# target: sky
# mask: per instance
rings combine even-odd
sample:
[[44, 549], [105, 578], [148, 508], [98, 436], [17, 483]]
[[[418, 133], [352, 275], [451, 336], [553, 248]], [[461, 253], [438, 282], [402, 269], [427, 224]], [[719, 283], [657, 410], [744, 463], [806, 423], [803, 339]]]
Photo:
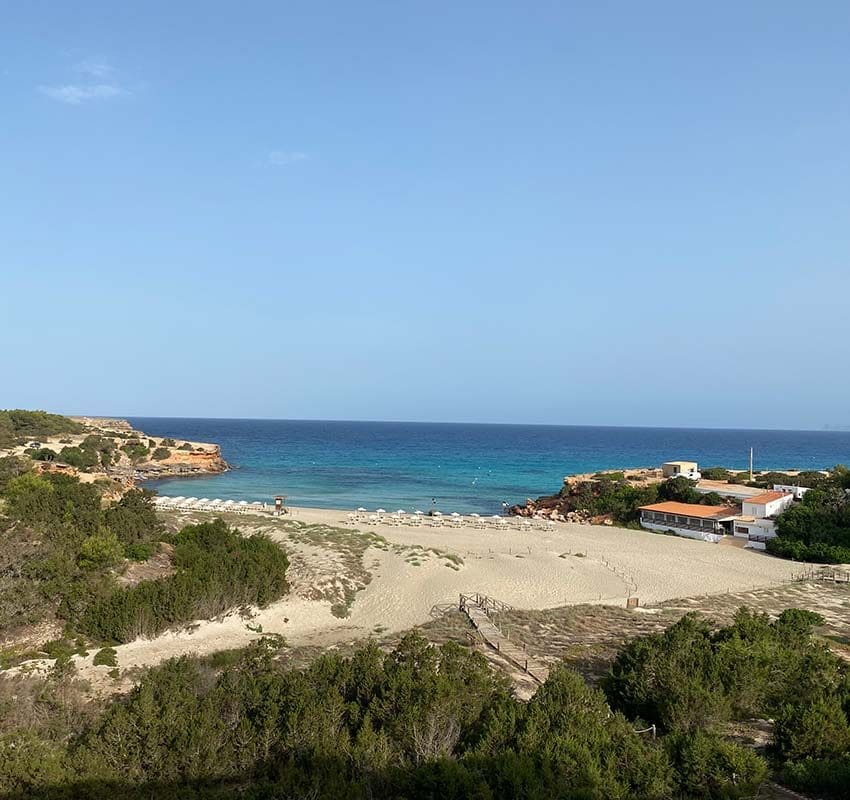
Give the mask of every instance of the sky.
[[0, 406], [109, 415], [400, 420], [721, 427], [810, 428], [850, 424], [850, 7], [847, 2], [497, 2], [235, 2], [56, 3], [2, 3], [0, 34], [0, 374]]

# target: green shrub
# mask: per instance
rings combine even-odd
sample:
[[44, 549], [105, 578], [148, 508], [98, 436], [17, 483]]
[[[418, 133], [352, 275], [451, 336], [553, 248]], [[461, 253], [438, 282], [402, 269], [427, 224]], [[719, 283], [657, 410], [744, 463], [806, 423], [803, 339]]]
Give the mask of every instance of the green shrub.
[[17, 730], [0, 735], [0, 790], [7, 798], [25, 796], [38, 797], [40, 792], [59, 784], [71, 777], [66, 771], [63, 761], [63, 749], [61, 745], [53, 743], [40, 737], [33, 731]]
[[130, 641], [140, 635], [154, 636], [171, 626], [198, 618], [211, 618], [235, 606], [252, 605], [263, 607], [289, 590], [285, 579], [288, 560], [282, 550], [264, 535], [243, 537], [220, 520], [186, 527], [173, 539], [175, 574], [155, 581], [145, 581], [129, 589], [117, 588], [92, 600], [76, 622], [78, 629], [97, 640], [123, 642]]
[[625, 481], [626, 479], [624, 472], [620, 471], [615, 472], [602, 472], [594, 474], [594, 478], [598, 480], [621, 481]]
[[126, 492], [119, 501], [107, 508], [104, 513], [105, 525], [115, 532], [123, 543], [128, 544], [155, 541], [162, 533], [162, 523], [157, 516], [155, 508], [152, 503], [153, 493], [147, 490], [132, 489]]
[[850, 785], [850, 753], [842, 757], [833, 759], [807, 759], [785, 765], [783, 773], [783, 780], [793, 788], [799, 791], [824, 796], [838, 800], [847, 800], [847, 789]]
[[87, 538], [80, 545], [79, 563], [84, 569], [93, 570], [102, 570], [111, 568], [118, 564], [124, 557], [124, 549], [115, 532], [105, 529]]
[[733, 478], [733, 473], [727, 469], [722, 467], [708, 467], [700, 470], [702, 478], [709, 480], [724, 481], [728, 481]]
[[687, 734], [673, 734], [664, 741], [665, 748], [670, 755], [680, 792], [682, 797], [694, 797], [709, 800], [731, 800], [756, 797], [760, 787], [768, 777], [767, 763], [751, 750], [715, 735], [697, 730]]
[[77, 652], [78, 648], [73, 642], [66, 638], [59, 638], [61, 639], [52, 640], [45, 643], [40, 647], [40, 652], [44, 653], [47, 658], [54, 659], [60, 661], [69, 661], [71, 657]]
[[166, 459], [170, 457], [171, 453], [169, 449], [165, 447], [157, 447], [153, 452], [151, 457], [155, 460], [162, 460]]
[[102, 666], [117, 667], [117, 651], [111, 647], [106, 647], [99, 650], [95, 655], [93, 661], [93, 666]]
[[18, 477], [28, 471], [29, 468], [26, 460], [16, 456], [7, 456], [5, 457], [0, 457], [0, 494], [5, 493], [8, 485], [11, 480]]
[[147, 561], [156, 551], [156, 545], [150, 542], [134, 542], [124, 546], [124, 554], [126, 558], [132, 561], [141, 562]]
[[76, 446], [65, 446], [60, 451], [56, 457], [59, 461], [81, 469], [88, 469], [99, 464], [100, 460], [98, 454], [93, 450], [86, 449]]
[[804, 702], [789, 704], [782, 709], [775, 722], [773, 738], [775, 750], [783, 760], [796, 761], [808, 758], [836, 758], [850, 753], [850, 725], [843, 710], [840, 698], [833, 695], [826, 695]]
[[140, 443], [128, 443], [126, 444], [120, 448], [133, 462], [138, 462], [148, 457], [149, 449]]

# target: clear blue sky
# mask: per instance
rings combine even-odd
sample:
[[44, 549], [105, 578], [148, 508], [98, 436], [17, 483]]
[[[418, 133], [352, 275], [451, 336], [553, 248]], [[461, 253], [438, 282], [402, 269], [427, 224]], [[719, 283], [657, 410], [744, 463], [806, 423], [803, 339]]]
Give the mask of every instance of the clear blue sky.
[[751, 427], [818, 427], [850, 421], [850, 3], [836, 2], [458, 2], [227, 2], [32, 2], [5, 4], [0, 35], [0, 334], [0, 406], [132, 415], [433, 420]]

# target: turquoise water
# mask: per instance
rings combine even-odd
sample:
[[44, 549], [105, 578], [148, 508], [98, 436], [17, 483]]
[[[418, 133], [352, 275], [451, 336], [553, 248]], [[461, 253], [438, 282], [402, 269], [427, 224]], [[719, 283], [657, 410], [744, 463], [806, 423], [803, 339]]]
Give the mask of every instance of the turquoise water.
[[566, 474], [612, 468], [651, 466], [673, 459], [694, 460], [703, 466], [718, 465], [745, 469], [751, 446], [755, 448], [755, 468], [817, 469], [850, 462], [850, 432], [713, 430], [674, 428], [608, 428], [532, 425], [481, 425], [375, 422], [327, 422], [264, 420], [131, 418], [133, 425], [149, 434], [221, 444], [223, 457], [236, 468], [222, 475], [148, 482], [162, 494], [242, 500], [267, 500], [276, 494], [287, 494], [290, 505], [342, 508], [428, 509], [435, 506], [442, 511], [496, 513], [504, 502], [513, 503], [558, 491]]
[[745, 469], [750, 447], [754, 447], [756, 469], [782, 468], [817, 469], [850, 462], [850, 432], [822, 432], [449, 424], [146, 418], [131, 418], [132, 425], [150, 434], [218, 443], [234, 470], [218, 476], [150, 482], [146, 485], [164, 494], [242, 500], [269, 500], [274, 494], [287, 494], [289, 504], [330, 508], [383, 507], [387, 509], [426, 510], [434, 506], [443, 511], [496, 513], [504, 501], [511, 504], [558, 491], [566, 474], [612, 468], [651, 466], [673, 459], [696, 460], [703, 466], [718, 465]]

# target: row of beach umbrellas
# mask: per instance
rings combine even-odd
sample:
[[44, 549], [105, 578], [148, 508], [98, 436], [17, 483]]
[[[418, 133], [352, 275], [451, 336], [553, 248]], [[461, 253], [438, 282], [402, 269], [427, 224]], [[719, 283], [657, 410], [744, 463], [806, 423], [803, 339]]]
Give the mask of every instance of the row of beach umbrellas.
[[447, 522], [451, 525], [469, 525], [473, 527], [484, 527], [488, 526], [505, 527], [511, 526], [527, 529], [542, 527], [550, 527], [546, 523], [536, 522], [523, 518], [507, 518], [499, 515], [485, 516], [475, 513], [465, 515], [455, 512], [447, 514], [437, 511], [433, 511], [426, 515], [422, 510], [416, 510], [411, 513], [402, 508], [392, 513], [381, 507], [370, 513], [365, 507], [360, 507], [348, 515], [349, 522], [353, 524], [360, 522], [368, 524], [390, 523], [388, 524], [403, 523], [421, 524], [423, 517], [427, 518], [432, 525], [440, 525]]
[[154, 502], [159, 508], [170, 508], [181, 510], [229, 511], [235, 513], [246, 513], [266, 510], [265, 504], [256, 502], [239, 501], [178, 496], [180, 497], [155, 497]]

